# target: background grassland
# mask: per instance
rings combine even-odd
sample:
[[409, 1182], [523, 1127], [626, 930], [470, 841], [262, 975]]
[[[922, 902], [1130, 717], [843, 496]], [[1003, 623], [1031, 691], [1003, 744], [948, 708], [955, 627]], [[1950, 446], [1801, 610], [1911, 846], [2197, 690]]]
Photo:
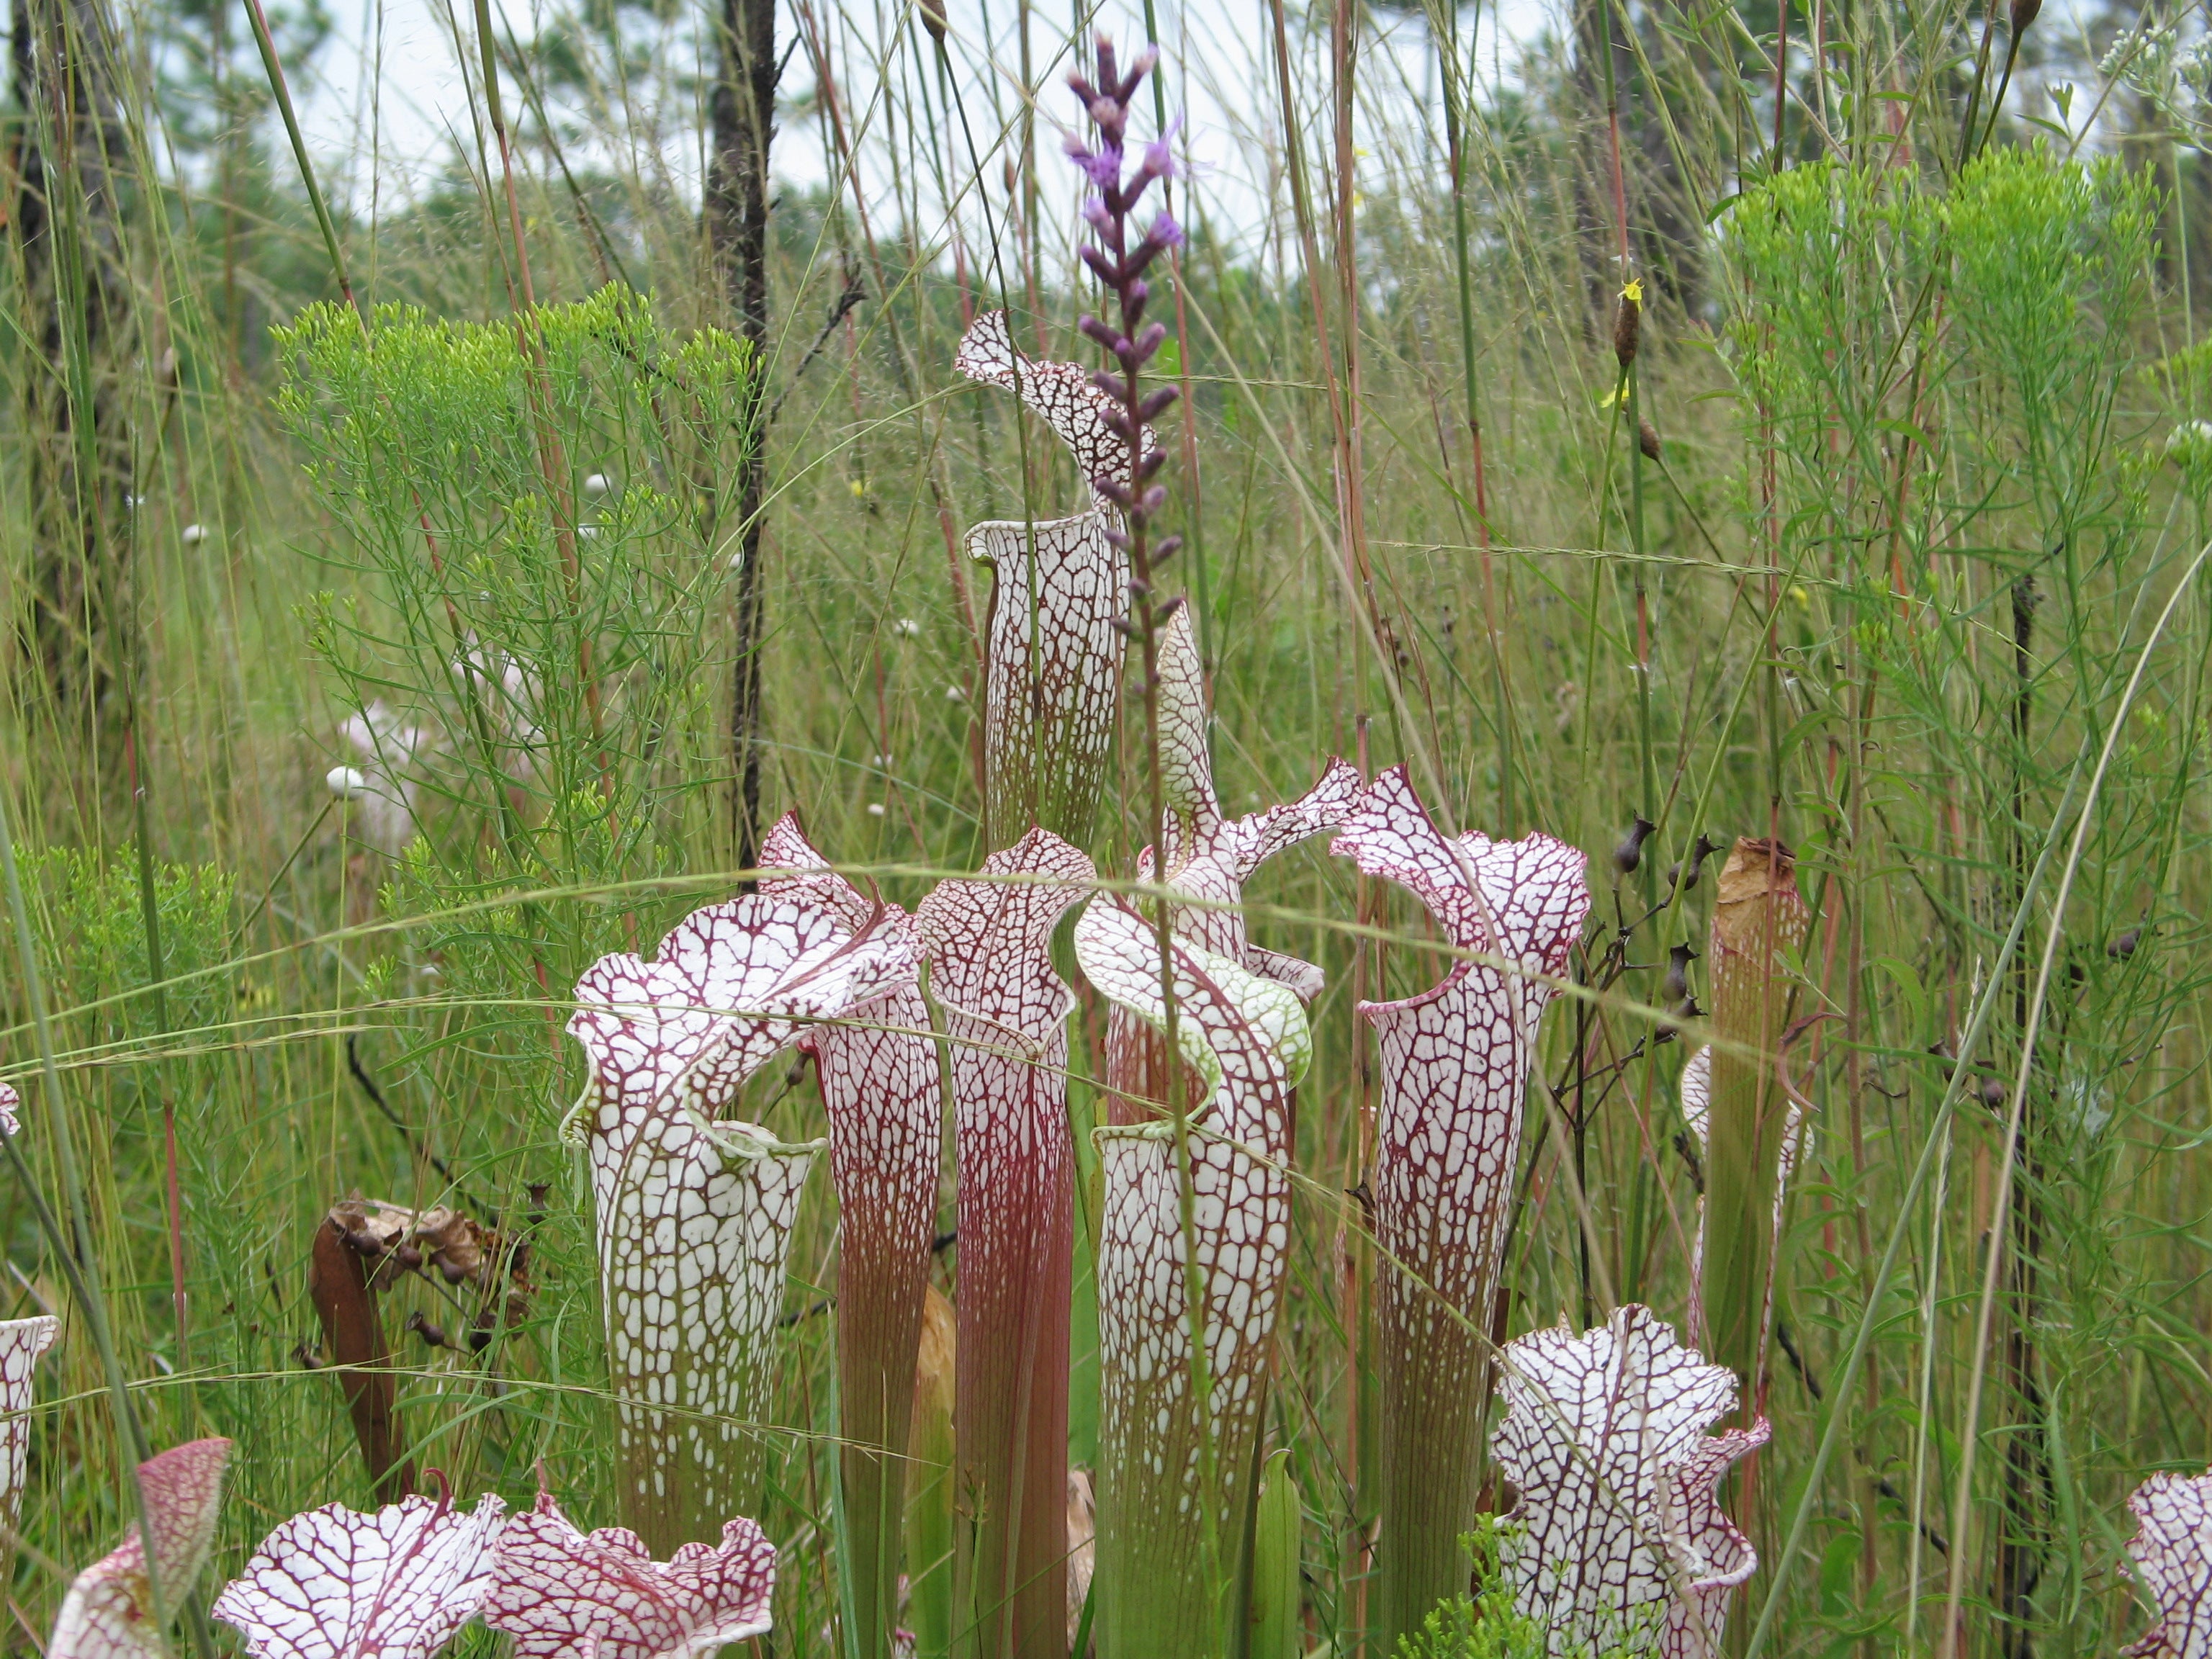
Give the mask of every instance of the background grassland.
[[[1476, 18], [1259, 12], [1249, 66], [1217, 50], [1176, 54], [1169, 84], [1208, 91], [1239, 125], [1218, 189], [1201, 174], [1178, 209], [1175, 372], [1188, 373], [1192, 441], [1170, 422], [1177, 580], [1193, 595], [1212, 672], [1215, 767], [1237, 810], [1297, 792], [1342, 753], [1373, 770], [1404, 759], [1449, 828], [1546, 830], [1589, 848], [1596, 899], [1582, 994], [1549, 1015], [1510, 1269], [1513, 1332], [1644, 1298], [1682, 1311], [1694, 1166], [1678, 1149], [1684, 1043], [1656, 1041], [1668, 946], [1702, 944], [1711, 881], [1670, 898], [1662, 874], [1700, 834], [1781, 834], [1797, 848], [1817, 918], [1792, 1055], [1816, 1131], [1790, 1194], [1775, 1427], [1739, 1500], [1760, 1553], [1765, 1638], [1793, 1654], [1918, 1652], [1938, 1640], [1958, 1551], [1974, 1651], [2101, 1653], [2142, 1626], [2121, 1550], [2124, 1495], [2151, 1470], [2211, 1459], [2205, 1012], [2210, 356], [2197, 345], [2198, 21], [2153, 6], [2140, 19], [2051, 15], [2027, 27], [2004, 115], [1989, 117], [2011, 33], [2004, 19], [1922, 0], [1788, 17], [1778, 126], [1772, 9], [1583, 8], [1506, 74], [1469, 64]], [[336, 1384], [302, 1363], [319, 1340], [303, 1295], [313, 1230], [335, 1198], [458, 1202], [532, 1238], [528, 1314], [480, 1355], [400, 1339], [409, 1434], [456, 1486], [526, 1499], [540, 1466], [580, 1519], [605, 1521], [611, 1463], [587, 1188], [554, 1128], [582, 1084], [565, 988], [598, 952], [647, 945], [687, 907], [729, 890], [738, 352], [698, 331], [727, 322], [671, 159], [697, 147], [696, 19], [641, 9], [548, 20], [535, 40], [502, 42], [536, 292], [582, 308], [554, 326], [564, 472], [550, 487], [506, 316], [517, 273], [480, 127], [431, 185], [371, 211], [361, 164], [339, 228], [365, 301], [422, 307], [380, 323], [380, 369], [349, 351], [343, 313], [272, 326], [335, 295], [249, 49], [216, 13], [117, 58], [113, 217], [92, 265], [113, 302], [96, 338], [78, 289], [10, 237], [0, 592], [13, 618], [3, 769], [55, 1026], [62, 1114], [36, 1088], [25, 982], [10, 962], [0, 1060], [31, 1103], [33, 1164], [49, 1178], [65, 1132], [88, 1170], [100, 1269], [155, 1442], [235, 1438], [221, 1569], [280, 1518], [330, 1498], [368, 1499]], [[916, 17], [799, 6], [779, 149], [800, 174], [773, 217], [764, 811], [803, 811], [811, 837], [908, 904], [939, 872], [972, 869], [979, 844], [973, 631], [988, 578], [961, 568], [967, 524], [1079, 500], [1079, 481], [1008, 401], [951, 371], [966, 317], [1009, 298], [1024, 340], [1079, 351], [1070, 185], [1050, 155], [1065, 19], [957, 27], [940, 62]], [[1417, 911], [1308, 848], [1279, 860], [1249, 893], [1257, 937], [1324, 963], [1274, 1439], [1291, 1449], [1305, 1510], [1305, 1584], [1314, 1644], [1357, 1629], [1372, 1406], [1353, 1354], [1372, 1262], [1360, 1242], [1361, 1113], [1375, 1093], [1353, 1002], [1425, 986], [1443, 969]], [[789, 1431], [765, 1520], [784, 1548], [779, 1653], [825, 1653], [836, 1608], [830, 1495], [832, 1200], [817, 1180], [795, 1253], [778, 1421]], [[98, 1358], [74, 1329], [43, 1389], [3, 1644], [29, 1650], [125, 1517]], [[322, 783], [348, 715], [380, 698], [429, 734], [421, 840], [397, 858]], [[61, 514], [56, 388], [101, 404], [100, 483]], [[12, 1188], [0, 1193], [9, 1314], [67, 1300]], [[59, 560], [94, 657], [57, 695], [33, 616]], [[1622, 232], [1650, 301], [1629, 400], [1611, 347]], [[1146, 793], [1125, 742], [1094, 853], [1132, 869]], [[772, 1066], [750, 1108], [789, 1139], [820, 1133], [811, 1079]], [[1095, 1322], [1079, 1307], [1076, 1462], [1094, 1432]], [[1993, 1321], [1977, 1313], [2020, 1094]], [[525, 690], [476, 703], [453, 663], [526, 670]], [[564, 549], [549, 489], [590, 505], [598, 535]], [[458, 1311], [426, 1285], [387, 1305], [390, 1328]], [[1611, 852], [1640, 811], [1660, 832], [1637, 872]], [[639, 366], [692, 354], [682, 408]], [[1954, 1503], [1963, 1448], [1978, 1436], [1966, 1507]]]

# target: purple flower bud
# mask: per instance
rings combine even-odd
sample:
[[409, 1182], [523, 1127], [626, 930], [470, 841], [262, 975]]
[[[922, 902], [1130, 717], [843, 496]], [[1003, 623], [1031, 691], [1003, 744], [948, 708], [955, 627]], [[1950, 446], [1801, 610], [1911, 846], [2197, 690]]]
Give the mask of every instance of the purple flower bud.
[[1169, 212], [1164, 210], [1156, 216], [1147, 234], [1147, 240], [1162, 248], [1170, 248], [1181, 246], [1185, 238], [1180, 227]]
[[1148, 179], [1170, 179], [1176, 176], [1171, 146], [1182, 124], [1182, 117], [1179, 114], [1170, 122], [1166, 130], [1146, 145], [1141, 167], [1143, 176]]
[[1094, 187], [1103, 191], [1115, 189], [1121, 181], [1122, 157], [1117, 147], [1102, 152], [1091, 150], [1071, 136], [1066, 145], [1067, 155]]
[[1110, 230], [1113, 218], [1102, 198], [1092, 197], [1086, 199], [1082, 207], [1081, 214], [1085, 222], [1102, 232]]

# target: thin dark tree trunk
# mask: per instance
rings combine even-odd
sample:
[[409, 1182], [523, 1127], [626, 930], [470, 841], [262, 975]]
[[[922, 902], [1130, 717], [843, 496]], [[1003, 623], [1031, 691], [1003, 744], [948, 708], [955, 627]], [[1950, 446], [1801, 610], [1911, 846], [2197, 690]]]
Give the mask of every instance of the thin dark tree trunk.
[[739, 867], [750, 868], [757, 862], [760, 830], [761, 647], [763, 628], [763, 590], [760, 561], [765, 489], [768, 185], [778, 69], [775, 37], [776, 0], [719, 0], [720, 67], [710, 104], [712, 154], [705, 202], [708, 238], [717, 277], [734, 313], [738, 334], [754, 345], [756, 374], [745, 404], [738, 499], [740, 532], [734, 623], [735, 659], [732, 704], [733, 841]]
[[34, 545], [27, 646], [58, 729], [90, 738], [101, 779], [120, 779], [119, 754], [128, 703], [125, 581], [131, 441], [118, 367], [131, 356], [132, 312], [114, 164], [125, 140], [103, 0], [13, 0], [11, 76], [20, 117], [13, 227], [23, 273], [23, 328], [35, 354], [23, 386]]

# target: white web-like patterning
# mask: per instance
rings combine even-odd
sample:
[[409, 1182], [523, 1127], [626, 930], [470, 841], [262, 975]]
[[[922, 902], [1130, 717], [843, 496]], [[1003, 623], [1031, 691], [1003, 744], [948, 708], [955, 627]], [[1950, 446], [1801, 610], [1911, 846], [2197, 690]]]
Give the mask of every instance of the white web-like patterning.
[[0, 1522], [13, 1529], [27, 1471], [30, 1426], [27, 1414], [33, 1401], [36, 1362], [59, 1336], [59, 1320], [52, 1316], [40, 1316], [0, 1323]]
[[[800, 1041], [815, 1056], [830, 1130], [830, 1163], [839, 1204], [836, 1327], [841, 1487], [854, 1569], [851, 1618], [865, 1646], [896, 1612], [907, 1446], [936, 1212], [942, 1144], [942, 1102], [938, 1053], [917, 975], [911, 964], [886, 993], [849, 1008], [842, 1021], [813, 1026]], [[910, 917], [872, 898], [834, 872], [788, 814], [764, 838], [759, 860], [764, 870], [762, 892], [815, 904], [857, 933], [873, 927], [897, 932], [918, 955]]]
[[[233, 1442], [212, 1437], [181, 1444], [139, 1464], [137, 1474], [153, 1537], [155, 1574], [159, 1580], [162, 1607], [173, 1611], [180, 1606], [212, 1549], [220, 1512], [222, 1478]], [[64, 1600], [47, 1650], [48, 1659], [165, 1659], [166, 1649], [141, 1535], [135, 1522], [116, 1549], [78, 1574]]]
[[253, 1659], [432, 1659], [478, 1610], [491, 1584], [495, 1551], [507, 1520], [504, 1503], [495, 1495], [483, 1495], [472, 1511], [457, 1509], [447, 1493], [434, 1499], [417, 1494], [371, 1513], [359, 1513], [336, 1504], [295, 1515], [264, 1538], [240, 1576], [228, 1585], [213, 1606], [214, 1615], [238, 1630]]
[[11, 1138], [20, 1133], [20, 1118], [21, 1101], [17, 1091], [10, 1085], [0, 1082], [0, 1138]]
[[946, 1036], [956, 1130], [959, 1285], [955, 1397], [957, 1476], [983, 1510], [971, 1573], [995, 1620], [1031, 1628], [1039, 1618], [1062, 1618], [1067, 1332], [1073, 1225], [1073, 1151], [1066, 1115], [1067, 1018], [1073, 994], [1052, 968], [1050, 939], [1061, 915], [1091, 888], [1097, 872], [1085, 853], [1038, 828], [987, 859], [978, 878], [944, 880], [918, 906], [915, 918]]
[[[1096, 491], [1093, 481], [1103, 475], [1126, 481], [1128, 474], [1127, 443], [1106, 423], [1117, 409], [1114, 401], [1092, 381], [1091, 372], [1074, 363], [1030, 358], [1013, 347], [1005, 312], [994, 310], [976, 317], [955, 354], [955, 370], [969, 379], [1014, 392], [1051, 427], [1073, 455], [1079, 472], [1101, 507], [1111, 512], [1110, 506]], [[1157, 446], [1156, 434], [1148, 425], [1142, 433], [1142, 447], [1148, 452]]]
[[[1093, 506], [1076, 515], [1044, 522], [993, 521], [972, 526], [966, 540], [969, 557], [993, 568], [994, 581], [988, 628], [985, 753], [988, 827], [1001, 836], [1034, 822], [1080, 835], [1099, 794], [1118, 702], [1124, 640], [1112, 624], [1127, 611], [1128, 558], [1107, 533], [1119, 518], [1092, 486]], [[1103, 474], [1127, 477], [1127, 446], [1105, 424], [1115, 406], [1078, 364], [1030, 360], [1014, 349], [1004, 313], [979, 316], [962, 342], [954, 367], [968, 378], [1015, 392], [1048, 423], [1072, 454], [1086, 485]]]
[[[1712, 1048], [1702, 1045], [1686, 1064], [1680, 1080], [1680, 1099], [1686, 1127], [1701, 1150], [1705, 1146], [1710, 1115]], [[1798, 1161], [1808, 1130], [1803, 1103], [1793, 1090], [1778, 1156], [1773, 1210], [1773, 1246], [1778, 1260], [1784, 1225], [1786, 1187]], [[1705, 1229], [1705, 1200], [1701, 1194], [1696, 1201], [1697, 1229], [1692, 1241], [1686, 1328], [1695, 1337], [1705, 1333], [1702, 1283]], [[1762, 1331], [1771, 1327], [1775, 1288], [1771, 1273], [1766, 1288], [1766, 1316], [1761, 1322]]]
[[836, 1023], [811, 1026], [800, 1040], [817, 1061], [830, 1127], [832, 1175], [839, 1194], [844, 1268], [851, 1268], [855, 1249], [872, 1258], [885, 1254], [914, 1273], [914, 1318], [918, 1336], [921, 1288], [933, 1230], [941, 1139], [941, 1102], [937, 1053], [916, 970], [921, 947], [911, 917], [866, 895], [834, 871], [805, 837], [793, 815], [786, 815], [763, 839], [762, 868], [793, 873], [763, 878], [763, 894], [811, 902], [858, 935], [873, 927], [902, 941], [902, 965], [878, 996], [849, 1006]]
[[[1310, 790], [1298, 799], [1237, 819], [1224, 817], [1211, 775], [1203, 671], [1187, 606], [1170, 617], [1158, 645], [1161, 763], [1167, 815], [1164, 884], [1195, 902], [1173, 907], [1174, 932], [1263, 977], [1283, 982], [1310, 1003], [1324, 987], [1322, 969], [1296, 958], [1251, 945], [1242, 906], [1245, 884], [1263, 863], [1294, 845], [1336, 830], [1364, 793], [1358, 769], [1334, 758]], [[1133, 1012], [1117, 1004], [1109, 1015], [1107, 1072], [1113, 1086], [1146, 1100], [1161, 1100], [1165, 1081], [1153, 1075], [1164, 1056], [1158, 1036]], [[1130, 1103], [1117, 1100], [1109, 1106], [1112, 1121], [1135, 1121], [1143, 1115]], [[1149, 848], [1139, 857], [1138, 878], [1152, 880], [1156, 863]]]
[[1767, 1439], [1767, 1423], [1711, 1437], [1705, 1431], [1735, 1407], [1736, 1378], [1678, 1343], [1672, 1329], [1643, 1305], [1618, 1307], [1606, 1323], [1577, 1338], [1563, 1328], [1532, 1333], [1506, 1346], [1502, 1373], [1509, 1413], [1495, 1435], [1499, 1469], [1521, 1493], [1501, 1543], [1501, 1559], [1520, 1612], [1545, 1627], [1548, 1655], [1570, 1659], [1596, 1654], [1705, 1659], [1719, 1653], [1729, 1599], [1758, 1565], [1750, 1544], [1717, 1506], [1714, 1489], [1732, 1462]]
[[750, 1426], [766, 1405], [766, 1364], [781, 1306], [789, 1231], [817, 1144], [787, 1147], [752, 1125], [715, 1121], [752, 1071], [794, 1038], [805, 1021], [835, 1017], [898, 974], [911, 951], [896, 935], [858, 941], [836, 918], [807, 903], [757, 894], [696, 912], [669, 933], [653, 962], [626, 955], [605, 957], [580, 981], [570, 1029], [591, 1057], [595, 1079], [575, 1115], [591, 1152], [611, 1364], [617, 1396], [623, 1509], [661, 1548], [695, 1539], [755, 1501], [761, 1445]]
[[2139, 1526], [2126, 1547], [2142, 1586], [2154, 1603], [2157, 1617], [2144, 1636], [2123, 1651], [2127, 1659], [2212, 1659], [2212, 1473], [2191, 1478], [2171, 1471], [2152, 1474], [2130, 1498], [2129, 1507]]
[[686, 1543], [665, 1564], [653, 1561], [635, 1533], [616, 1527], [581, 1534], [545, 1493], [532, 1510], [514, 1516], [500, 1542], [492, 1584], [483, 1607], [486, 1624], [513, 1637], [516, 1659], [678, 1659], [769, 1632], [775, 1550], [752, 1520], [733, 1517], [720, 1530], [720, 1544]]
[[[1538, 1024], [1553, 991], [1540, 977], [1562, 975], [1590, 904], [1582, 852], [1545, 834], [1503, 843], [1474, 833], [1452, 840], [1437, 831], [1401, 768], [1384, 773], [1340, 828], [1334, 850], [1354, 859], [1364, 872], [1407, 887], [1430, 909], [1452, 945], [1514, 963], [1521, 972], [1463, 959], [1431, 990], [1404, 1000], [1360, 1005], [1379, 1038], [1383, 1085], [1372, 1181], [1378, 1242], [1455, 1309], [1486, 1324], [1498, 1259]], [[1457, 1324], [1437, 1312], [1432, 1295], [1389, 1273], [1384, 1293], [1415, 1299], [1404, 1313], [1418, 1330]]]
[[985, 725], [986, 770], [995, 830], [1006, 833], [1032, 820], [1063, 820], [1070, 811], [1084, 817], [1101, 790], [1118, 700], [1124, 640], [1112, 624], [1127, 611], [1128, 559], [1106, 539], [1104, 522], [1096, 511], [1036, 525], [994, 520], [971, 526], [966, 543], [969, 557], [992, 568], [995, 579], [989, 615]]
[[[1101, 1338], [1102, 1545], [1112, 1558], [1109, 1572], [1129, 1578], [1138, 1549], [1161, 1563], [1140, 1593], [1156, 1599], [1175, 1584], [1194, 1595], [1192, 1617], [1206, 1618], [1201, 1504], [1226, 1522], [1229, 1496], [1245, 1478], [1285, 1271], [1290, 1207], [1291, 1092], [1310, 1058], [1310, 1036], [1303, 1007], [1290, 988], [1250, 974], [1230, 958], [1176, 939], [1174, 966], [1177, 1048], [1205, 1084], [1202, 1119], [1188, 1136], [1195, 1257], [1205, 1297], [1208, 1422], [1194, 1413], [1182, 1190], [1171, 1125], [1157, 1122], [1099, 1132], [1106, 1186], [1097, 1283]], [[1078, 921], [1075, 951], [1085, 976], [1100, 994], [1155, 1028], [1165, 1027], [1157, 936], [1152, 923], [1128, 905], [1101, 898]], [[1221, 1486], [1206, 1492], [1200, 1465], [1208, 1430]]]

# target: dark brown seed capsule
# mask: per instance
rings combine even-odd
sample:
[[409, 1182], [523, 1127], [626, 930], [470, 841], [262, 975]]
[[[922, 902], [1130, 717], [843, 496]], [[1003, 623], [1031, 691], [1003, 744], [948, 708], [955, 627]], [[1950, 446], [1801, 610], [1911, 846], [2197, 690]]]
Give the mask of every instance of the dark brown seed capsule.
[[2123, 960], [2132, 955], [2140, 942], [2143, 929], [2139, 926], [2127, 930], [2112, 940], [2107, 947], [2107, 955], [2115, 959]]
[[1616, 867], [1622, 874], [1633, 873], [1640, 866], [1642, 846], [1656, 827], [1640, 814], [1635, 817], [1630, 829], [1614, 850], [1613, 857]]
[[2012, 0], [2009, 15], [2009, 27], [2012, 36], [2016, 40], [2034, 22], [2041, 9], [2041, 0]]
[[921, 21], [934, 42], [942, 46], [946, 38], [947, 25], [942, 7], [942, 0], [922, 0], [919, 9]]
[[1683, 882], [1684, 891], [1693, 888], [1698, 884], [1703, 862], [1713, 853], [1719, 850], [1708, 834], [1701, 832], [1693, 846], [1688, 869]]
[[1662, 995], [1668, 1003], [1678, 1003], [1688, 998], [1687, 966], [1698, 956], [1686, 941], [1670, 948], [1670, 964], [1662, 985]]
[[419, 1335], [426, 1345], [433, 1348], [441, 1348], [450, 1346], [447, 1336], [441, 1328], [425, 1318], [420, 1312], [416, 1311], [410, 1315], [404, 1328]]
[[1638, 448], [1644, 458], [1655, 461], [1661, 459], [1660, 440], [1656, 429], [1649, 420], [1638, 416]]
[[1992, 1076], [1983, 1078], [1978, 1087], [1979, 1097], [1984, 1104], [1994, 1109], [2004, 1106], [2009, 1095], [2007, 1087], [2000, 1079]]

